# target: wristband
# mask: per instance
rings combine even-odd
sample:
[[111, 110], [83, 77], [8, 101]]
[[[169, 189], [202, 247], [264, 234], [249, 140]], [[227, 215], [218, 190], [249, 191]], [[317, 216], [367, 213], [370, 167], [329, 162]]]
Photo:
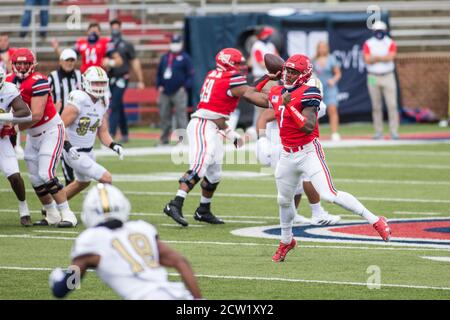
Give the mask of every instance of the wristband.
[[111, 142], [111, 144], [109, 146], [110, 149], [114, 150], [114, 148], [116, 145], [123, 146], [120, 144], [115, 142]]
[[64, 143], [64, 149], [66, 152], [70, 152], [68, 151], [73, 147], [70, 142], [71, 141], [65, 140]]
[[263, 77], [259, 79], [257, 85], [256, 84], [255, 88], [257, 92], [261, 92], [263, 88], [270, 80], [270, 78], [266, 75], [263, 76]]

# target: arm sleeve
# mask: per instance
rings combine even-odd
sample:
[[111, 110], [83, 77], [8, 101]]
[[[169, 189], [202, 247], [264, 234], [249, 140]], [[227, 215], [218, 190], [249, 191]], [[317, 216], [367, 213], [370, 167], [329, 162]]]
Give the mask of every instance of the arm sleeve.
[[32, 86], [32, 96], [42, 96], [50, 93], [50, 88], [48, 80], [44, 78], [40, 78], [42, 79], [38, 79]]
[[231, 77], [230, 80], [230, 89], [233, 88], [243, 85], [248, 85], [248, 82], [246, 76], [238, 73], [237, 73]]
[[306, 89], [302, 96], [301, 103], [303, 107], [314, 107], [318, 110], [320, 106], [320, 103], [322, 99], [320, 91], [317, 87], [308, 87], [310, 88]]

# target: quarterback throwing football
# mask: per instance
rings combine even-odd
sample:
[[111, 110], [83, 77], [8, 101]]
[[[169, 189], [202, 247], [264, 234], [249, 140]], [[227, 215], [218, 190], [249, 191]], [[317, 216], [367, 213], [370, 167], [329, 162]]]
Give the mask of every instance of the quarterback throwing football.
[[[313, 68], [309, 58], [303, 55], [296, 54], [290, 57], [284, 64], [281, 78], [283, 85], [273, 86], [265, 101], [266, 105], [274, 110], [280, 132], [280, 136], [283, 149], [275, 173], [278, 194], [277, 198], [280, 212], [281, 236], [281, 242], [272, 260], [276, 262], [284, 261], [286, 254], [297, 245], [292, 233], [292, 226], [295, 213], [293, 202], [295, 192], [302, 174], [306, 174], [322, 199], [337, 204], [343, 208], [365, 218], [375, 229], [384, 241], [389, 241], [391, 231], [385, 217], [377, 217], [363, 205], [353, 196], [347, 192], [339, 191], [334, 187], [329, 170], [326, 164], [324, 153], [318, 138], [319, 133], [317, 112], [321, 101], [321, 93], [317, 87], [306, 85], [312, 74]], [[253, 89], [249, 88], [248, 94], [252, 94]], [[257, 105], [262, 105], [264, 101], [259, 101]]]

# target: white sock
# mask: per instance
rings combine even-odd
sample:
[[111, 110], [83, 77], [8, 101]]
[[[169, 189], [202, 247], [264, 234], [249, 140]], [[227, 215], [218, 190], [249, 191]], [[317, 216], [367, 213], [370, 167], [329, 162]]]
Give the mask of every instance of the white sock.
[[321, 205], [320, 200], [318, 203], [312, 204], [310, 202], [310, 206], [312, 213], [313, 216], [318, 216], [322, 214], [323, 214], [324, 211]]
[[338, 191], [335, 202], [337, 204], [343, 208], [365, 218], [371, 225], [377, 222], [379, 218], [362, 205], [355, 197], [348, 193], [342, 191]]
[[56, 209], [56, 202], [54, 200], [49, 204], [44, 204], [43, 206], [45, 210], [46, 210]]
[[19, 211], [20, 217], [28, 216], [30, 215], [28, 206], [26, 201], [19, 201]]
[[287, 206], [279, 206], [280, 223], [281, 229], [281, 241], [285, 244], [289, 244], [292, 240], [293, 236], [292, 229], [293, 222], [295, 215], [295, 209], [294, 211], [295, 206], [290, 205], [292, 206], [285, 207]]
[[57, 207], [59, 211], [63, 211], [67, 209], [69, 209], [69, 205], [67, 201], [65, 201], [59, 204], [57, 204]]
[[187, 194], [187, 192], [183, 190], [179, 189], [176, 194], [176, 196], [179, 196], [183, 198], [186, 198]]
[[212, 199], [213, 198], [207, 198], [203, 196], [201, 196], [200, 203], [204, 204], [211, 203]]

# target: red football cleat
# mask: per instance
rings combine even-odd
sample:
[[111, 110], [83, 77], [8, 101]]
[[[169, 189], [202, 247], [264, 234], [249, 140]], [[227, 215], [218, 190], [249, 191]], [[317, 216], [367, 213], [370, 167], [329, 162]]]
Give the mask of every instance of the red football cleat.
[[382, 217], [378, 218], [380, 219], [375, 223], [372, 225], [379, 234], [384, 241], [387, 242], [390, 240], [391, 232], [391, 230], [387, 222], [386, 218], [382, 216]]
[[297, 245], [297, 242], [294, 237], [291, 242], [289, 244], [285, 244], [282, 242], [280, 242], [280, 243], [277, 250], [275, 254], [272, 258], [272, 261], [277, 262], [281, 262], [285, 260], [285, 257], [287, 253]]

